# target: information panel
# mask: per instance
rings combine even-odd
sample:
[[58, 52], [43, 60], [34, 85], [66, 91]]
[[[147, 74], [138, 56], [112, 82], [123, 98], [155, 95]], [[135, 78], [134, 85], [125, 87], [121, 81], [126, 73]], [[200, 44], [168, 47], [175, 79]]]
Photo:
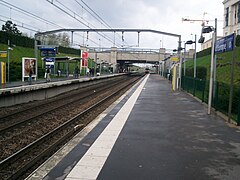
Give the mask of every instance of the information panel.
[[55, 57], [56, 55], [56, 48], [40, 48], [40, 56], [43, 57]]
[[216, 41], [215, 52], [216, 53], [221, 53], [229, 51], [232, 51], [234, 47], [234, 34], [230, 34], [232, 35], [229, 35], [223, 38]]

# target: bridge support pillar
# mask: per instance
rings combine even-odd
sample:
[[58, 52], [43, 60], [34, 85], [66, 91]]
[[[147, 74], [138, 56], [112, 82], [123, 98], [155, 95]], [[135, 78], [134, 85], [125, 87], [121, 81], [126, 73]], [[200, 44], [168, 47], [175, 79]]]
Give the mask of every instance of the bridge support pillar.
[[113, 68], [113, 72], [116, 72], [117, 60], [117, 47], [111, 47], [111, 48], [110, 63]]

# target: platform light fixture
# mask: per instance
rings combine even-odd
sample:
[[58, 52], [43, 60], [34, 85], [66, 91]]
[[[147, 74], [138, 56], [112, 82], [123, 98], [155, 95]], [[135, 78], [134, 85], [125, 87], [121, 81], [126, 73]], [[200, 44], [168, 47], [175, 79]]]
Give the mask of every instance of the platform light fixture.
[[212, 26], [205, 26], [203, 27], [201, 32], [201, 36], [198, 42], [203, 43], [204, 41], [204, 36], [203, 38], [202, 34], [207, 33], [213, 32], [212, 37], [212, 42], [211, 59], [211, 64], [210, 73], [209, 88], [208, 105], [208, 114], [210, 114], [211, 110], [212, 97], [213, 89], [213, 72], [217, 72], [216, 71], [214, 67], [214, 62], [215, 48], [216, 34], [217, 20], [215, 17], [215, 28]]
[[[196, 78], [196, 33], [195, 35], [195, 41], [189, 40], [185, 42], [185, 45], [190, 45], [194, 43], [195, 45], [194, 59], [194, 78]], [[184, 59], [184, 74], [185, 72], [185, 57]]]

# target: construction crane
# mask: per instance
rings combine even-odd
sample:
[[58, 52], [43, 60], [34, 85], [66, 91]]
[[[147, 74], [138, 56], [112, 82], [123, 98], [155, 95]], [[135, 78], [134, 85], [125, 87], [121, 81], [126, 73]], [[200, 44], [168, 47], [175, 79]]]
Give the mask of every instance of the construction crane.
[[205, 15], [208, 13], [206, 12], [203, 13], [203, 18], [201, 19], [194, 19], [182, 18], [182, 21], [188, 21], [192, 23], [197, 22], [202, 22], [201, 26], [203, 27], [203, 25], [204, 27], [206, 23], [207, 25], [209, 21], [214, 21], [212, 20], [205, 20]]

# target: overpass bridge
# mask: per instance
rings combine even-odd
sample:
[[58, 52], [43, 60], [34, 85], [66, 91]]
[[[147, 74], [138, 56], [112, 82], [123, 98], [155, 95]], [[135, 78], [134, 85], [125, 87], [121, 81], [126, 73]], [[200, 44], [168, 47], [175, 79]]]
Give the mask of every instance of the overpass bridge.
[[[171, 53], [167, 52], [165, 48], [161, 48], [158, 50], [154, 50], [128, 49], [119, 48], [115, 47], [115, 35], [114, 38], [114, 47], [108, 48], [110, 49], [101, 50], [94, 48], [80, 48], [84, 51], [89, 51], [89, 57], [99, 64], [103, 62], [109, 64], [112, 68], [115, 73], [118, 64], [135, 63], [137, 62], [140, 63], [149, 63], [158, 64], [162, 61], [168, 60], [169, 68], [172, 64], [170, 59]], [[72, 32], [72, 37], [71, 39], [73, 44], [73, 36], [74, 32], [86, 32], [88, 38], [88, 33], [91, 32], [97, 33], [102, 32], [112, 32], [114, 33], [118, 32], [122, 33], [122, 39], [125, 32], [136, 32], [138, 35], [138, 47], [139, 45], [140, 37], [140, 33], [148, 32], [152, 33], [161, 34], [178, 38], [178, 42], [177, 53], [181, 56], [181, 49], [182, 51], [181, 42], [181, 35], [176, 34], [172, 33], [148, 29], [57, 29], [57, 30], [35, 33], [35, 56], [37, 59], [37, 38], [44, 35], [52, 34], [62, 32]], [[188, 56], [192, 58], [194, 51], [189, 51]]]
[[[167, 63], [169, 67], [168, 66], [169, 69], [172, 64], [172, 60], [169, 58], [172, 56], [172, 52], [169, 51], [164, 48], [156, 49], [149, 49], [129, 48], [119, 48], [115, 47], [107, 48], [87, 48], [85, 47], [81, 49], [84, 51], [88, 51], [89, 58], [93, 59], [97, 64], [104, 63], [110, 64], [113, 69], [114, 72], [119, 64], [126, 64], [141, 63], [145, 63], [158, 64], [162, 61], [167, 61]], [[194, 54], [194, 49], [190, 49], [185, 55], [186, 59], [192, 59]]]

